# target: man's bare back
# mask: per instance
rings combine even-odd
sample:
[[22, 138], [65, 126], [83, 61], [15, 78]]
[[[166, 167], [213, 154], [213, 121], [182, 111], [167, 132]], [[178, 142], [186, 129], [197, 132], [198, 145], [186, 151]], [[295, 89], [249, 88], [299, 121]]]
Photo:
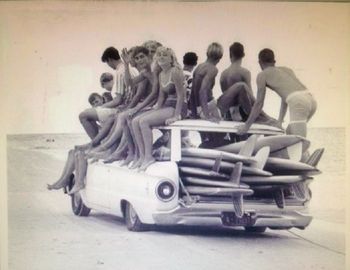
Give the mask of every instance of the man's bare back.
[[[199, 92], [202, 86], [203, 80], [205, 77], [211, 74], [217, 74], [218, 71], [216, 67], [210, 63], [206, 62], [205, 62], [201, 64], [195, 69], [193, 76], [193, 80], [192, 91], [194, 93], [196, 106], [200, 106], [199, 97]], [[215, 78], [214, 76], [214, 80], [209, 80], [207, 87], [207, 88], [211, 90], [207, 93], [208, 95], [208, 101], [212, 100], [213, 99], [212, 88], [214, 87], [215, 83]], [[212, 79], [212, 75], [211, 77], [208, 79]]]
[[224, 70], [221, 75], [220, 81], [221, 89], [223, 92], [233, 85], [238, 82], [245, 82], [250, 88], [250, 72], [246, 69], [240, 66], [235, 65], [231, 65], [231, 66]]
[[212, 90], [215, 84], [215, 78], [218, 72], [216, 66], [209, 62], [205, 62], [197, 66], [193, 74], [192, 90], [191, 95], [192, 113], [195, 117], [197, 114], [197, 107], [201, 107], [204, 114], [208, 119], [210, 113], [208, 112], [207, 103], [214, 99]]
[[[272, 66], [265, 69], [258, 74], [257, 83], [258, 81], [258, 90], [259, 88], [259, 82], [274, 91], [285, 101], [288, 96], [295, 91], [299, 91], [306, 90], [306, 88], [295, 75], [293, 71], [289, 68], [285, 67], [276, 67]], [[263, 87], [263, 85], [260, 86]]]

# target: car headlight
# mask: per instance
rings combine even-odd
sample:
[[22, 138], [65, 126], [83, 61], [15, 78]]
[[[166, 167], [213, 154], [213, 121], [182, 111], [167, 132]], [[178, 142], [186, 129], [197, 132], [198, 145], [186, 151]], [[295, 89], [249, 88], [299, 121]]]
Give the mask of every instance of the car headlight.
[[163, 201], [169, 201], [174, 198], [176, 192], [176, 188], [174, 184], [171, 181], [167, 180], [162, 180], [156, 187], [156, 194], [159, 199]]

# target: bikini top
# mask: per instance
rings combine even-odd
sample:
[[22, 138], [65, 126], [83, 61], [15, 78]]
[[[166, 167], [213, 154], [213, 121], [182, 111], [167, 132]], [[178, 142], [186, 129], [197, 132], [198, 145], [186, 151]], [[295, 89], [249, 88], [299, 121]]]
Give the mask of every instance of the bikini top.
[[172, 78], [172, 72], [174, 71], [170, 71], [171, 74], [170, 74], [168, 82], [167, 81], [164, 85], [161, 80], [162, 79], [159, 79], [160, 89], [160, 91], [164, 91], [164, 93], [166, 93], [169, 97], [170, 95], [172, 96], [176, 95], [176, 90], [175, 85], [171, 78]]

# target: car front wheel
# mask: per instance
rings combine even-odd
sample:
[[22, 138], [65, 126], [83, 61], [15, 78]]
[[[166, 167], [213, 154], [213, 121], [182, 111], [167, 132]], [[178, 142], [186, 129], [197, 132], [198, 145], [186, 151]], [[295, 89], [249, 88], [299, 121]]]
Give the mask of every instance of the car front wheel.
[[136, 212], [131, 204], [127, 202], [126, 204], [125, 211], [125, 222], [128, 229], [128, 230], [137, 232], [139, 231], [143, 231], [146, 229], [146, 225], [141, 222]]
[[[83, 202], [83, 201], [79, 192], [77, 192], [71, 195], [71, 205], [73, 213], [78, 216], [88, 216], [91, 210], [91, 209], [86, 206]], [[68, 191], [70, 191], [74, 185], [74, 174], [71, 178], [71, 180], [68, 186]]]

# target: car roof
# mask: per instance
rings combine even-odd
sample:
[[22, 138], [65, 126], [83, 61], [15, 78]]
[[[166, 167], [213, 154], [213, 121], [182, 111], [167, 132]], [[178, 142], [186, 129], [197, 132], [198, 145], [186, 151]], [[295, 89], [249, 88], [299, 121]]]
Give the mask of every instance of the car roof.
[[[162, 126], [157, 128], [170, 130], [172, 129], [191, 130], [195, 131], [222, 132], [236, 133], [238, 126], [242, 125], [242, 122], [230, 121], [220, 121], [219, 123], [215, 123], [210, 121], [197, 119], [187, 119], [185, 120], [177, 121], [172, 124], [168, 126]], [[267, 125], [254, 123], [250, 128], [247, 133], [252, 134], [259, 134], [274, 135], [283, 134], [284, 132], [282, 129], [275, 127]]]

